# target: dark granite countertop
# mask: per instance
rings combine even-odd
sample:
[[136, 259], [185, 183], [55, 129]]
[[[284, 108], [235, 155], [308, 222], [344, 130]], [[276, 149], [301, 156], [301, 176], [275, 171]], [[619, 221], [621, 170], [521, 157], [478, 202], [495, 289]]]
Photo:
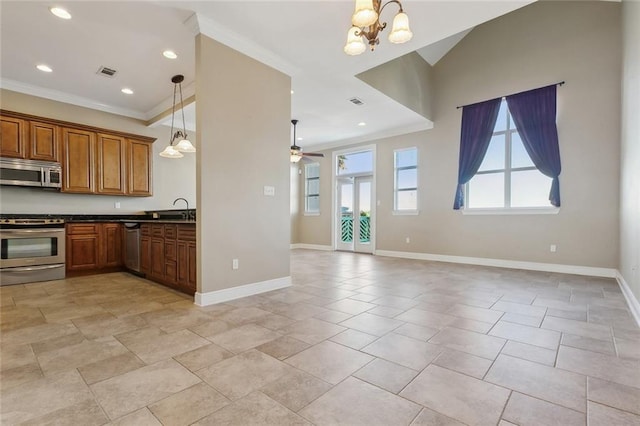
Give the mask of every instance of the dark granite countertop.
[[[172, 223], [195, 224], [195, 220], [185, 220], [185, 210], [156, 210], [152, 211], [145, 211], [144, 213], [130, 214], [72, 214], [62, 213], [40, 214], [10, 214], [0, 213], [0, 219], [18, 219], [31, 218], [40, 219], [44, 218], [59, 219], [63, 219], [67, 222], [133, 222], [156, 223]], [[196, 209], [189, 209], [189, 213], [194, 217], [196, 213]]]

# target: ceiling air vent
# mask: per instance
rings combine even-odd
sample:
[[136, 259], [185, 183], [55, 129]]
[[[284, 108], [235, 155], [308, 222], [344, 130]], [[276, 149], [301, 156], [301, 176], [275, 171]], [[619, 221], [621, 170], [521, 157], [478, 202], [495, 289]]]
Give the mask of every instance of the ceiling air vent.
[[359, 99], [355, 97], [348, 100], [355, 105], [359, 106], [364, 105], [364, 102], [363, 102]]
[[109, 68], [105, 66], [101, 66], [98, 70], [97, 73], [98, 75], [102, 75], [108, 77], [114, 77], [117, 72], [115, 69]]

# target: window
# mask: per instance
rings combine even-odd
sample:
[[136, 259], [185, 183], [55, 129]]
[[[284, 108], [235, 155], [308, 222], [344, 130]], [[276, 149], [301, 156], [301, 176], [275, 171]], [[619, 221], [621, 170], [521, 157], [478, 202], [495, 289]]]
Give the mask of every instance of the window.
[[417, 184], [418, 180], [417, 173], [417, 148], [413, 148], [403, 149], [394, 151], [394, 212], [417, 212], [418, 207], [417, 200]]
[[362, 151], [360, 152], [356, 152], [340, 155], [337, 158], [337, 175], [341, 176], [343, 175], [362, 174], [371, 173], [373, 170], [373, 151]]
[[525, 149], [507, 106], [506, 100], [502, 100], [495, 128], [485, 156], [476, 174], [468, 183], [466, 192], [467, 198], [466, 206], [471, 209], [518, 208], [529, 208], [550, 207], [549, 192], [552, 183], [552, 179], [544, 175], [536, 168]]
[[305, 214], [319, 214], [320, 212], [319, 206], [320, 188], [320, 167], [319, 163], [305, 164]]

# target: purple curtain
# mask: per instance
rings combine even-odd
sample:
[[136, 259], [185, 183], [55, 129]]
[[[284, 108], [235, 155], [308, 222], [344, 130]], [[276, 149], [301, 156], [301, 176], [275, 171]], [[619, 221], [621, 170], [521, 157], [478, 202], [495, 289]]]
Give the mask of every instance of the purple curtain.
[[491, 100], [463, 107], [460, 146], [458, 179], [458, 183], [454, 203], [454, 209], [459, 210], [464, 204], [464, 186], [477, 172], [483, 160], [489, 145], [495, 126], [501, 102], [501, 98]]
[[556, 84], [553, 85], [516, 94], [506, 97], [508, 106], [526, 150], [536, 167], [545, 175], [553, 179], [549, 197], [551, 204], [560, 207], [559, 175], [561, 171], [561, 167], [556, 120]]

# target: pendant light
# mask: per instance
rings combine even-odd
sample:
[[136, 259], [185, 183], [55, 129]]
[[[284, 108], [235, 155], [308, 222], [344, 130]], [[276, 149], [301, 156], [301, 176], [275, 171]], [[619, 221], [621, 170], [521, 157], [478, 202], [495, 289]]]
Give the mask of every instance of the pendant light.
[[[185, 80], [183, 75], [174, 75], [171, 80], [174, 85], [172, 108], [171, 129], [171, 134], [170, 143], [159, 155], [166, 158], [183, 158], [183, 152], [192, 153], [196, 151], [195, 147], [192, 144], [187, 138], [186, 128], [184, 114], [184, 109], [181, 83]], [[182, 119], [183, 123], [182, 130], [176, 130], [174, 134], [175, 107], [176, 105], [176, 95], [179, 90], [180, 98], [180, 106], [182, 113]], [[174, 141], [177, 141], [176, 145], [174, 147]]]

